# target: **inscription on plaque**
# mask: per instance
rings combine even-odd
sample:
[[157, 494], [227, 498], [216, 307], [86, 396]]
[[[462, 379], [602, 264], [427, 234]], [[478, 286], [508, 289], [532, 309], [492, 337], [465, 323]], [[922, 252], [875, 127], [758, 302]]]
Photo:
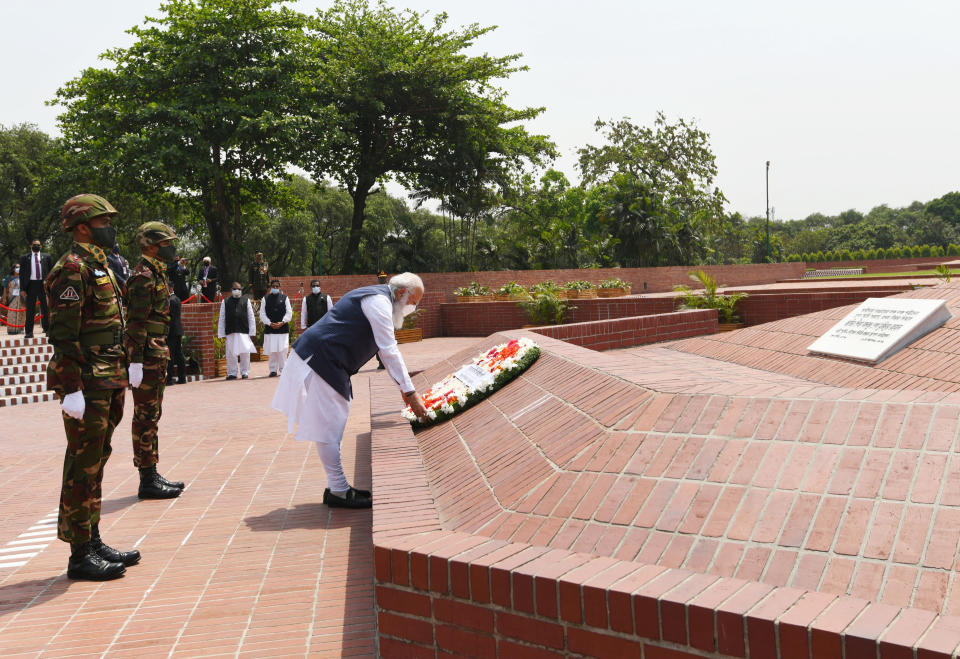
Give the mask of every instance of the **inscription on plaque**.
[[463, 367], [454, 373], [455, 377], [469, 387], [474, 388], [484, 387], [489, 384], [493, 383], [494, 378], [493, 374], [475, 364], [470, 364]]
[[875, 363], [886, 359], [919, 338], [946, 322], [951, 316], [944, 300], [897, 298], [869, 298], [808, 347], [809, 351]]

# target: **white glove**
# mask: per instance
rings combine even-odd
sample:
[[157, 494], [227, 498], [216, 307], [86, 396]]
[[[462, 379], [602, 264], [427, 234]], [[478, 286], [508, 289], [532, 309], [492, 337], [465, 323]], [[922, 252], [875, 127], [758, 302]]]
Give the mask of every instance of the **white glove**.
[[83, 418], [85, 409], [85, 400], [82, 391], [77, 391], [66, 395], [61, 403], [61, 408], [64, 413], [73, 418], [79, 420]]
[[143, 363], [130, 363], [128, 370], [128, 377], [131, 387], [137, 388], [141, 385], [143, 378]]

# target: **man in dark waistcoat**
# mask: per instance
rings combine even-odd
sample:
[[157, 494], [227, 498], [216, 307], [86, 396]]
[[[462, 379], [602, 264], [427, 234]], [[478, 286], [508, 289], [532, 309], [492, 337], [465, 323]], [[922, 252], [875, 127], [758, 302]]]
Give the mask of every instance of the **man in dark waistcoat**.
[[303, 298], [301, 309], [301, 329], [306, 329], [314, 324], [333, 307], [332, 299], [322, 291], [320, 281], [318, 280], [311, 280], [311, 293]]
[[82, 193], [68, 200], [61, 211], [63, 230], [73, 234], [72, 246], [51, 269], [44, 285], [50, 308], [49, 342], [53, 345], [54, 353], [47, 367], [47, 385], [59, 396], [67, 442], [59, 507], [58, 537], [72, 546], [67, 573], [68, 578], [101, 581], [117, 578], [141, 559], [138, 551], [120, 552], [104, 544], [99, 532], [104, 467], [111, 453], [112, 433], [122, 417], [127, 383], [127, 360], [122, 344], [124, 324], [119, 286], [108, 265], [106, 253], [115, 243], [116, 231], [110, 224], [117, 211], [103, 197]]
[[218, 337], [224, 339], [224, 350], [227, 372], [226, 380], [236, 380], [238, 373], [238, 359], [239, 361], [239, 372], [243, 380], [248, 378], [250, 367], [250, 354], [257, 351], [250, 337], [256, 335], [256, 327], [253, 309], [249, 299], [242, 295], [242, 286], [237, 282], [232, 282], [231, 295], [222, 301], [218, 321]]
[[288, 416], [288, 431], [292, 433], [294, 424], [300, 424], [295, 439], [315, 442], [327, 475], [328, 485], [322, 500], [327, 506], [365, 508], [372, 505], [371, 492], [350, 487], [343, 470], [340, 457], [340, 444], [347, 421], [352, 393], [350, 378], [379, 351], [390, 374], [400, 387], [404, 400], [418, 417], [424, 417], [426, 412], [408, 374], [394, 336], [394, 329], [402, 326], [404, 316], [414, 311], [423, 294], [423, 283], [416, 274], [404, 273], [391, 278], [389, 284], [364, 287], [348, 292], [320, 320], [305, 331], [296, 342], [271, 405]]
[[292, 317], [292, 309], [289, 299], [281, 290], [279, 280], [274, 279], [271, 284], [270, 292], [261, 300], [259, 315], [264, 327], [263, 350], [269, 357], [269, 363], [270, 377], [274, 377], [282, 372], [289, 347], [289, 335], [290, 329], [288, 324]]

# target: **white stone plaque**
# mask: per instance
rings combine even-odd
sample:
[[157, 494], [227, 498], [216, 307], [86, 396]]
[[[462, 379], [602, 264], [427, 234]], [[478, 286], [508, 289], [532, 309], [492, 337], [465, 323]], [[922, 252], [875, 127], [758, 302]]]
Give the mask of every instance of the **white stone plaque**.
[[868, 298], [827, 332], [808, 347], [809, 351], [874, 363], [884, 360], [944, 323], [951, 317], [945, 300], [899, 298]]
[[472, 389], [482, 388], [494, 382], [494, 375], [478, 365], [474, 364], [467, 364], [453, 374], [456, 378]]

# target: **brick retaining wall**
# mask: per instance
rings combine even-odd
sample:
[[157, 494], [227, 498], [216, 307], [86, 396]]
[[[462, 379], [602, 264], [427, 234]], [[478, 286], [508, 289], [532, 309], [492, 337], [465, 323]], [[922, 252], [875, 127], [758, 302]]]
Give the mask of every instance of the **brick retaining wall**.
[[717, 333], [717, 314], [715, 310], [687, 310], [677, 312], [643, 316], [539, 327], [530, 330], [539, 334], [598, 351], [641, 345]]

